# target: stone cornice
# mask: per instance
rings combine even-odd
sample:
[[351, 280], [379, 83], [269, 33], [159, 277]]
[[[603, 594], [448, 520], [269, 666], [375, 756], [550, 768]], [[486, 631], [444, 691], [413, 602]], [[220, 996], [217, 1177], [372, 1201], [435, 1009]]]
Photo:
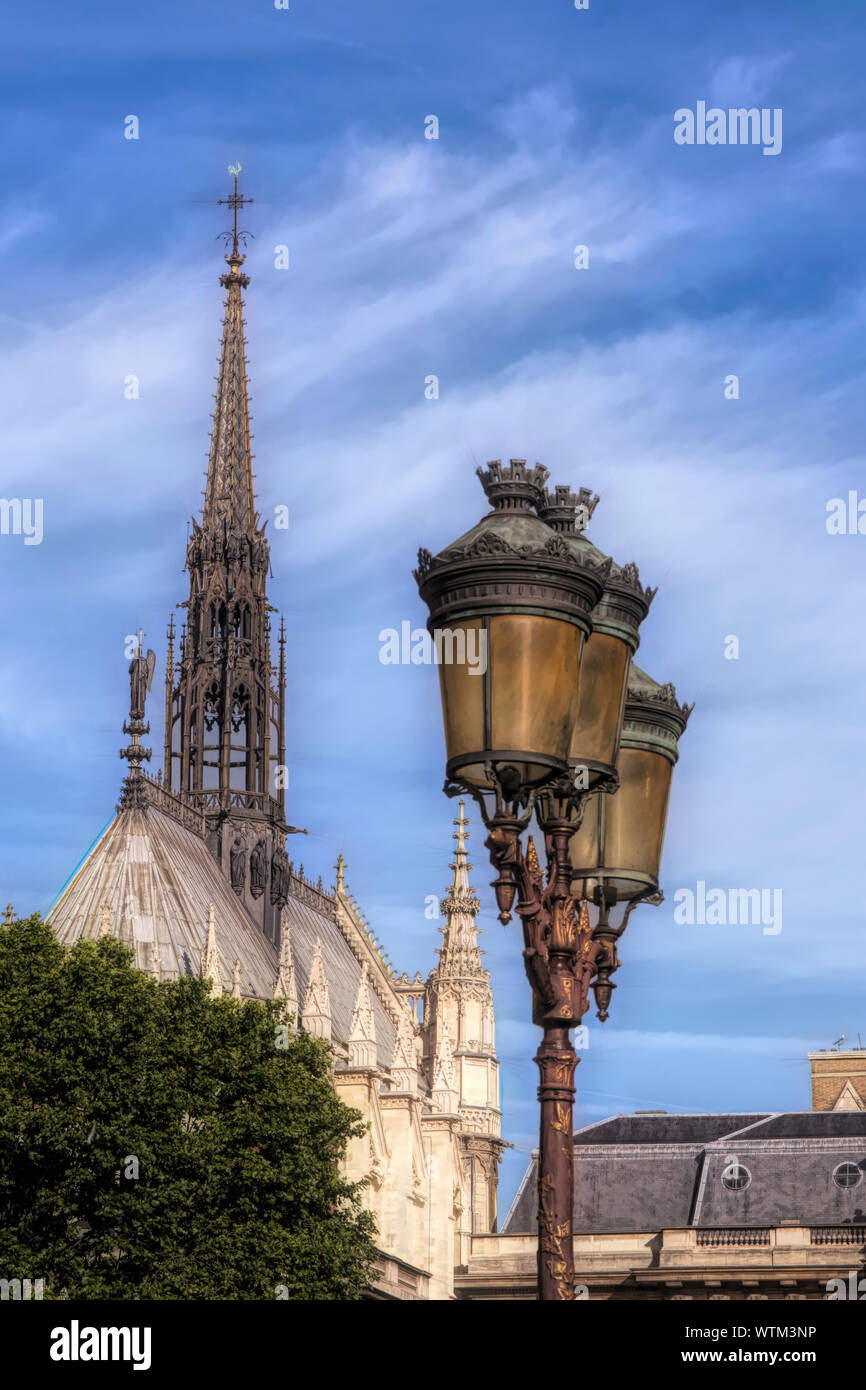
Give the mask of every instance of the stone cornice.
[[379, 1094], [379, 1102], [380, 1108], [389, 1110], [406, 1109], [410, 1110], [415, 1109], [420, 1110], [424, 1097], [407, 1092], [401, 1092], [382, 1090]]
[[456, 1136], [459, 1130], [460, 1117], [457, 1113], [430, 1112], [420, 1115], [421, 1123], [424, 1128], [436, 1131], [445, 1131], [450, 1132]]
[[345, 1066], [335, 1067], [334, 1076], [336, 1080], [354, 1080], [360, 1078], [372, 1082], [380, 1081], [388, 1074], [378, 1065], [366, 1067], [362, 1066]]
[[725, 1139], [708, 1143], [631, 1144], [581, 1145], [576, 1143], [574, 1147], [575, 1157], [582, 1160], [612, 1158], [631, 1160], [666, 1157], [690, 1160], [701, 1154], [711, 1155], [726, 1155], [736, 1151], [737, 1155], [762, 1153], [772, 1156], [783, 1154], [802, 1154], [806, 1152], [862, 1151], [866, 1142], [866, 1136], [850, 1136], [835, 1138], [792, 1138], [780, 1139], [755, 1137], [743, 1139], [733, 1135]]

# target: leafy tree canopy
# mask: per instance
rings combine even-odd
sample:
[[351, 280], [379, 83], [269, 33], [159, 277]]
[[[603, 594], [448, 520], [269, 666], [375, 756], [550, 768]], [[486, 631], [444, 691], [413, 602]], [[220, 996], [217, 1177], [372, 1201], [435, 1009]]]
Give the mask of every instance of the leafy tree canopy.
[[133, 967], [130, 950], [111, 936], [62, 949], [48, 925], [36, 915], [0, 930], [0, 1277], [45, 1280], [45, 1297], [89, 1299], [358, 1299], [374, 1252], [372, 1217], [360, 1207], [360, 1185], [344, 1181], [339, 1166], [349, 1139], [365, 1132], [360, 1113], [343, 1105], [332, 1085], [326, 1044], [302, 1032], [291, 1038], [282, 1005], [211, 997], [208, 984], [192, 977], [159, 983]]

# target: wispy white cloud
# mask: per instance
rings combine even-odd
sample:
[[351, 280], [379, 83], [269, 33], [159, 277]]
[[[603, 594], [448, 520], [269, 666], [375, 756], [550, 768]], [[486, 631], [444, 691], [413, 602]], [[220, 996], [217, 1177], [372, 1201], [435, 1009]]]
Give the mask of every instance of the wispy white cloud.
[[790, 65], [793, 54], [785, 52], [759, 55], [733, 55], [723, 60], [713, 71], [710, 86], [710, 95], [713, 102], [725, 106], [749, 106], [755, 104], [766, 104], [765, 98], [772, 95], [778, 77]]

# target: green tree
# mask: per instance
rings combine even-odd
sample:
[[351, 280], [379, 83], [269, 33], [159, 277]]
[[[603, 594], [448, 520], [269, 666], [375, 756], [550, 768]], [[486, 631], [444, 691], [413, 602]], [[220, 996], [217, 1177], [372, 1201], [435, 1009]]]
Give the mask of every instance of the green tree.
[[0, 930], [0, 1278], [44, 1278], [47, 1297], [94, 1299], [357, 1299], [375, 1251], [373, 1218], [362, 1209], [360, 1185], [343, 1180], [339, 1165], [349, 1139], [365, 1132], [360, 1113], [343, 1105], [332, 1085], [326, 1045], [303, 1032], [290, 1039], [282, 1005], [212, 998], [206, 983], [191, 977], [160, 983], [132, 967], [132, 952], [111, 937], [62, 949], [47, 924], [36, 915]]

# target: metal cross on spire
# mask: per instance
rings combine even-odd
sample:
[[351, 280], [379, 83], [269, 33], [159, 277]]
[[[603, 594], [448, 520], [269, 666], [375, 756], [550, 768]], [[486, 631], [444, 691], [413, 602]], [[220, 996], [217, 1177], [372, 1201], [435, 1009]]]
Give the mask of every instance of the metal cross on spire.
[[231, 233], [227, 232], [219, 234], [227, 238], [232, 235], [232, 257], [238, 256], [238, 247], [239, 237], [243, 239], [252, 234], [238, 230], [238, 209], [253, 202], [253, 198], [246, 198], [240, 195], [238, 189], [238, 180], [242, 167], [239, 161], [228, 167], [228, 173], [234, 177], [234, 192], [226, 199], [217, 200], [218, 204], [229, 206], [233, 209], [233, 228]]

